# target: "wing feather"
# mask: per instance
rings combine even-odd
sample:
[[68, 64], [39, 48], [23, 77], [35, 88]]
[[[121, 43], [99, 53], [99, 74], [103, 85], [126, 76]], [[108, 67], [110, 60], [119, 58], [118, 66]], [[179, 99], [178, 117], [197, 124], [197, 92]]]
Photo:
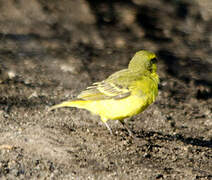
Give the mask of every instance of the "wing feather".
[[125, 69], [115, 73], [108, 77], [109, 78], [101, 82], [97, 82], [86, 88], [86, 90], [81, 92], [78, 96], [78, 98], [86, 100], [98, 100], [113, 99], [117, 100], [125, 98], [129, 96], [130, 96], [131, 92], [129, 88], [130, 82], [128, 78], [129, 77], [129, 73], [127, 69]]

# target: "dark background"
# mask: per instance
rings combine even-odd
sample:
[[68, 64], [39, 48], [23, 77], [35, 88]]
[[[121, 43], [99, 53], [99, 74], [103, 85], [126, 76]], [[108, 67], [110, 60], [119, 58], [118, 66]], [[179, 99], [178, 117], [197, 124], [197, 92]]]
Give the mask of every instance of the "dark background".
[[[69, 0], [34, 1], [24, 0], [0, 0], [0, 178], [17, 179], [71, 179], [199, 179], [212, 179], [212, 102], [211, 98], [212, 72], [212, 0], [133, 0], [117, 1]], [[102, 80], [115, 71], [126, 68], [129, 61], [135, 52], [142, 49], [155, 52], [159, 58], [158, 71], [161, 79], [157, 101], [144, 112], [134, 117], [127, 123], [138, 138], [133, 140], [125, 130], [115, 121], [108, 122], [114, 133], [112, 137], [98, 117], [92, 115], [84, 110], [64, 108], [53, 112], [47, 112], [48, 107], [59, 102], [76, 97], [78, 93], [93, 82]]]

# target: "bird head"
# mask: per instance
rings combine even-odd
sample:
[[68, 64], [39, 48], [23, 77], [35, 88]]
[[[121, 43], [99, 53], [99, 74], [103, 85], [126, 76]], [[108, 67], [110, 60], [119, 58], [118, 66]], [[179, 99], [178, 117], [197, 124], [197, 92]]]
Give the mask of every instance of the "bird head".
[[133, 71], [136, 72], [144, 72], [149, 71], [151, 73], [155, 73], [157, 69], [157, 64], [156, 66], [157, 60], [156, 55], [153, 53], [148, 51], [142, 50], [140, 51], [138, 51], [131, 60], [128, 66], [128, 69]]

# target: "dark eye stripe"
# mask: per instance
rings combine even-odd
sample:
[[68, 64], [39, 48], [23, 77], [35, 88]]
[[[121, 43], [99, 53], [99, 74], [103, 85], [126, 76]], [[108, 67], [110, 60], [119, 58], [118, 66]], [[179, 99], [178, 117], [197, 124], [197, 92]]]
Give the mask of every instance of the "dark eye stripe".
[[152, 58], [154, 59], [151, 59], [152, 64], [153, 63], [157, 63], [158, 62], [157, 58]]

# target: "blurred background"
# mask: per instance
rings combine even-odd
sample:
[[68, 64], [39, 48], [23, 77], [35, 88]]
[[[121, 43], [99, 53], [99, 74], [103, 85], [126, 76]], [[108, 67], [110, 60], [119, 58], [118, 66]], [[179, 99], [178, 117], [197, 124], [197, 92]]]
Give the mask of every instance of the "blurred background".
[[[53, 0], [49, 1], [43, 0], [32, 1], [26, 0], [0, 0], [0, 130], [1, 134], [0, 143], [0, 177], [22, 178], [31, 177], [39, 177], [46, 178], [51, 176], [56, 178], [85, 177], [99, 178], [120, 177], [127, 178], [131, 177], [167, 179], [172, 177], [185, 179], [193, 177], [208, 178], [212, 177], [211, 156], [207, 155], [211, 153], [212, 127], [211, 117], [212, 101], [212, 0], [206, 0], [83, 0]], [[117, 129], [116, 137], [112, 138], [104, 128], [98, 118], [94, 118], [84, 111], [71, 110], [63, 110], [57, 113], [46, 113], [47, 107], [65, 100], [73, 98], [88, 85], [95, 81], [102, 80], [115, 71], [126, 68], [130, 59], [136, 51], [142, 49], [155, 52], [159, 58], [158, 71], [161, 80], [159, 88], [160, 92], [156, 103], [143, 115], [137, 117], [129, 123], [135, 133], [144, 138], [160, 144], [155, 151], [153, 147], [132, 144], [131, 140], [125, 139], [126, 133], [117, 125], [112, 123], [113, 129]], [[139, 167], [149, 167], [143, 170], [143, 176]], [[121, 164], [120, 157], [126, 159]], [[140, 160], [139, 153], [146, 163]], [[92, 159], [88, 159], [87, 153], [91, 155]], [[125, 153], [126, 145], [130, 150]], [[177, 163], [173, 165], [173, 156]], [[40, 169], [35, 171], [35, 166]], [[163, 159], [165, 153], [167, 158]], [[71, 165], [74, 161], [75, 165]]]
[[[94, 72], [93, 68], [98, 71], [101, 71], [102, 67], [98, 67], [99, 61], [103, 61], [108, 68], [119, 69], [116, 65], [126, 65], [133, 54], [140, 49], [145, 49], [156, 52], [165, 67], [165, 71], [172, 76], [179, 78], [187, 82], [194, 81], [196, 84], [211, 85], [212, 43], [212, 26], [211, 22], [212, 16], [212, 3], [208, 0], [194, 0], [190, 1], [182, 0], [164, 0], [156, 1], [152, 0], [100, 1], [87, 1], [83, 0], [75, 1], [29, 1], [24, 0], [14, 1], [8, 1], [0, 0], [1, 9], [0, 18], [0, 54], [1, 70], [3, 74], [7, 68], [21, 77], [21, 68], [25, 68], [29, 70], [38, 70], [41, 76], [47, 69], [52, 73], [63, 69], [59, 63], [57, 70], [50, 66], [54, 62], [61, 63], [62, 60], [69, 68], [75, 68], [67, 62], [72, 58], [79, 57], [80, 60], [74, 58], [73, 63], [82, 64], [75, 61], [81, 61], [95, 78], [98, 72]], [[211, 96], [211, 93], [204, 92], [200, 92], [200, 96]], [[32, 67], [26, 67], [25, 62], [36, 65]], [[25, 79], [30, 77], [22, 77]], [[111, 66], [112, 61], [114, 66]]]

